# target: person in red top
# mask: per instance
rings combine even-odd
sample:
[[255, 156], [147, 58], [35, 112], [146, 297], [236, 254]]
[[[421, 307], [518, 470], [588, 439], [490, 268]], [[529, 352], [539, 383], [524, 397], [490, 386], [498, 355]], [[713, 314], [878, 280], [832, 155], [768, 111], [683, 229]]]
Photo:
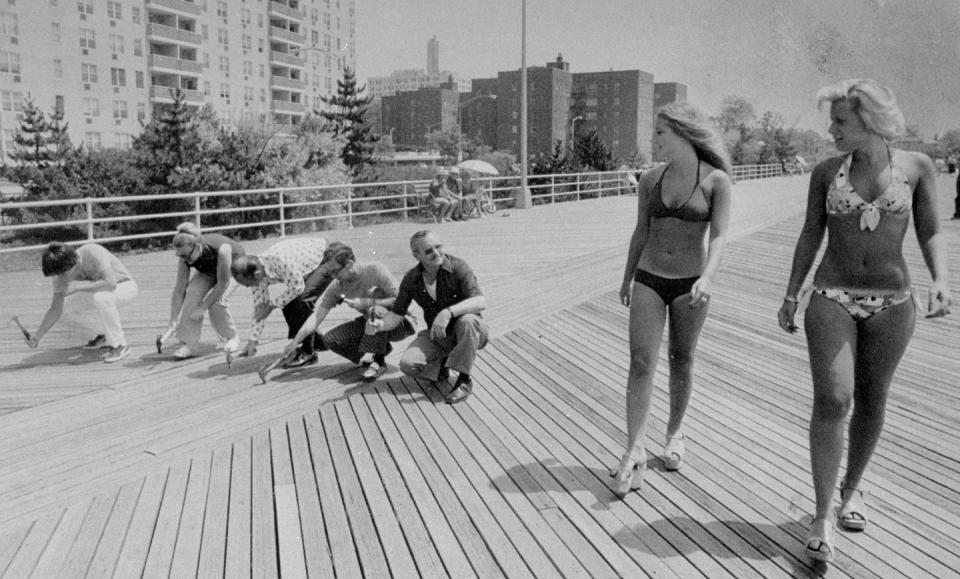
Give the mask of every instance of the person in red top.
[[408, 376], [425, 378], [434, 382], [446, 381], [449, 367], [459, 374], [452, 390], [445, 394], [447, 402], [451, 404], [463, 401], [470, 395], [473, 386], [470, 374], [478, 351], [487, 345], [488, 327], [481, 314], [486, 307], [486, 300], [480, 289], [474, 272], [464, 260], [444, 253], [442, 246], [432, 232], [423, 229], [413, 235], [410, 242], [412, 253], [419, 263], [405, 274], [392, 308], [382, 319], [372, 322], [380, 332], [390, 331], [402, 323], [412, 301], [416, 301], [423, 310], [428, 329], [420, 332], [401, 357], [400, 370]]

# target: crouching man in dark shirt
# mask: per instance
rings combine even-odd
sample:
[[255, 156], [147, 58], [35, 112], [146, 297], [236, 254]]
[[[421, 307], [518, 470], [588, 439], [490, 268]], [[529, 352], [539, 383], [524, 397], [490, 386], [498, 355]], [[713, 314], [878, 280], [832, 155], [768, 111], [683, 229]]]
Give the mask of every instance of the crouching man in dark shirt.
[[471, 370], [478, 351], [487, 344], [488, 328], [481, 315], [487, 304], [470, 265], [461, 259], [444, 253], [441, 245], [432, 232], [424, 230], [413, 234], [410, 242], [412, 253], [419, 263], [405, 274], [400, 284], [399, 292], [391, 310], [382, 320], [376, 320], [377, 331], [389, 331], [402, 322], [411, 302], [415, 301], [423, 310], [427, 328], [419, 333], [401, 357], [400, 370], [410, 377], [421, 377], [437, 383], [446, 382], [451, 368], [459, 374], [452, 390], [445, 394], [447, 403], [453, 404], [465, 400], [472, 392]]

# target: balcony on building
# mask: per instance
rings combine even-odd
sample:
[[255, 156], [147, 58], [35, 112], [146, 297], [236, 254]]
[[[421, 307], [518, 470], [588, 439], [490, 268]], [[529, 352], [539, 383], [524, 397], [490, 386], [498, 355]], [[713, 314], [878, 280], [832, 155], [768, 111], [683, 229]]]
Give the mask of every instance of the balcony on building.
[[156, 71], [169, 71], [200, 75], [202, 71], [202, 64], [197, 61], [197, 50], [195, 49], [172, 44], [151, 43], [148, 61], [148, 68], [151, 72]]
[[271, 41], [276, 40], [280, 40], [297, 45], [302, 45], [306, 44], [306, 36], [300, 33], [299, 23], [271, 17], [268, 36]]
[[150, 13], [147, 33], [149, 41], [177, 42], [198, 45], [202, 44], [202, 36], [196, 32], [196, 20], [187, 18], [172, 14]]
[[305, 59], [296, 52], [291, 52], [289, 46], [283, 43], [271, 43], [270, 58], [271, 65], [277, 64], [302, 68], [305, 66]]
[[270, 77], [271, 88], [280, 88], [304, 92], [307, 84], [303, 81], [302, 72], [299, 68], [292, 68], [281, 66], [271, 66], [271, 79]]
[[270, 0], [268, 3], [268, 12], [269, 16], [281, 16], [293, 20], [302, 21], [306, 18], [306, 14], [301, 9], [299, 0]]
[[150, 96], [151, 101], [158, 103], [171, 104], [175, 101], [175, 95], [178, 90], [183, 94], [185, 102], [189, 105], [199, 106], [203, 104], [205, 98], [202, 91], [198, 90], [197, 80], [173, 75], [153, 75], [151, 79]]
[[147, 11], [152, 12], [158, 9], [161, 10], [171, 11], [188, 15], [199, 16], [202, 11], [198, 3], [192, 0], [146, 0]]
[[302, 115], [306, 113], [306, 107], [303, 101], [303, 97], [300, 93], [292, 91], [272, 89], [270, 108], [271, 112]]

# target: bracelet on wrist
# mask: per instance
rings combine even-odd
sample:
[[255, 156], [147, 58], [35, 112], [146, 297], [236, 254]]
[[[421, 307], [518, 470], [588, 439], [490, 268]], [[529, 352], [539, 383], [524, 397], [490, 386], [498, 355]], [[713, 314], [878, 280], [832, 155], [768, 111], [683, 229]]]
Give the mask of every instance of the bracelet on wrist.
[[783, 297], [783, 301], [785, 301], [791, 303], [799, 303], [799, 299], [796, 297], [787, 295]]

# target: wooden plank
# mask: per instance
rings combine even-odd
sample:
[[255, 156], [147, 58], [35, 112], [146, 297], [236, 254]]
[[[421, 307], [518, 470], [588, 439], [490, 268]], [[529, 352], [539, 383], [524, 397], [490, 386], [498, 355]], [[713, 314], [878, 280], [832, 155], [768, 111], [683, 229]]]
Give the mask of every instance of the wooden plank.
[[31, 526], [28, 533], [20, 544], [18, 549], [7, 565], [3, 576], [14, 578], [31, 576], [44, 550], [47, 546], [52, 536], [67, 511], [58, 509], [39, 519]]
[[[364, 575], [387, 576], [390, 571], [382, 545], [379, 540], [370, 510], [370, 505], [366, 502], [346, 436], [342, 429], [335, 404], [321, 407], [320, 414], [330, 454], [340, 488], [342, 500], [349, 524], [349, 531], [356, 546], [361, 567]], [[346, 528], [338, 532], [347, 532]]]
[[145, 480], [140, 480], [135, 483], [123, 486], [119, 492], [94, 553], [87, 571], [87, 577], [101, 577], [112, 576], [115, 568], [140, 495], [144, 487]]
[[225, 568], [226, 538], [229, 506], [229, 487], [231, 475], [232, 448], [228, 447], [214, 449], [206, 497], [206, 504], [197, 573], [198, 577], [223, 577]]
[[251, 483], [252, 503], [251, 573], [255, 578], [272, 579], [279, 576], [279, 562], [276, 543], [276, 530], [274, 508], [271, 447], [268, 430], [263, 430], [253, 435], [252, 442], [252, 479]]
[[113, 573], [115, 577], [138, 577], [143, 574], [144, 568], [167, 479], [169, 473], [165, 471], [146, 478], [140, 493], [130, 521], [129, 529], [123, 540], [123, 545], [117, 558], [117, 563]]
[[[65, 559], [59, 570], [54, 573], [61, 578], [76, 577], [81, 578], [86, 576], [96, 549], [119, 497], [119, 493], [96, 496], [77, 533], [76, 539], [70, 547]], [[41, 575], [39, 568], [37, 575]]]
[[[341, 496], [340, 487], [322, 420], [317, 410], [304, 416], [304, 422], [313, 461], [313, 468], [325, 526], [330, 558], [334, 574], [339, 577], [362, 577], [362, 572], [357, 551], [352, 536], [348, 531], [349, 527], [345, 506]], [[322, 549], [324, 545], [316, 545], [315, 548]]]
[[2, 533], [0, 533], [0, 577], [4, 577], [6, 568], [17, 553], [33, 525], [32, 521], [30, 524], [24, 524], [17, 527], [7, 529]]
[[274, 495], [276, 514], [277, 538], [280, 573], [281, 577], [307, 577], [301, 526], [294, 483], [287, 433], [285, 427], [270, 428], [271, 451], [274, 479]]
[[143, 578], [165, 577], [169, 576], [181, 521], [184, 512], [183, 508], [190, 471], [190, 462], [184, 462], [171, 469], [166, 484], [157, 517], [152, 529], [153, 533], [143, 572]]
[[251, 440], [244, 436], [233, 445], [233, 457], [229, 497], [229, 516], [227, 524], [227, 543], [225, 563], [225, 577], [250, 577], [252, 565], [251, 548], [251, 479], [252, 451]]
[[305, 563], [308, 576], [315, 577], [334, 576], [333, 567], [328, 548], [328, 540], [321, 507], [321, 499], [317, 490], [318, 486], [314, 476], [313, 462], [307, 438], [306, 428], [303, 419], [287, 421], [294, 482], [296, 487], [301, 530], [305, 547]]
[[183, 577], [196, 574], [199, 564], [199, 556], [202, 541], [206, 501], [208, 495], [212, 461], [212, 452], [206, 452], [189, 461], [189, 477], [187, 481], [183, 504], [183, 510], [170, 569], [170, 577]]

